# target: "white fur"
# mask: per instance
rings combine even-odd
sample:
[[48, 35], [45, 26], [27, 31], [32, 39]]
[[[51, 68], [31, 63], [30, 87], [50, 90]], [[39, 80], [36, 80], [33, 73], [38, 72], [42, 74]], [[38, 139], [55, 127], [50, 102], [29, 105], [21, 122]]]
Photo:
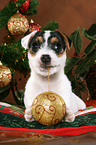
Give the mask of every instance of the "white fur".
[[21, 42], [22, 46], [26, 49], [24, 50], [28, 49], [28, 45], [29, 37], [30, 39], [33, 35], [34, 37], [34, 35], [37, 31], [38, 30], [34, 31], [23, 38], [22, 38]]
[[[46, 31], [45, 35], [44, 36], [46, 40], [43, 46], [38, 51], [35, 56], [32, 56], [29, 50], [28, 55], [29, 63], [31, 70], [30, 77], [27, 82], [25, 89], [25, 92], [24, 101], [26, 109], [25, 112], [25, 117], [26, 121], [32, 121], [32, 116], [31, 109], [32, 103], [36, 96], [43, 92], [47, 92], [48, 90], [48, 71], [41, 67], [42, 61], [41, 63], [40, 59], [43, 54], [47, 54], [51, 56], [51, 66], [53, 66], [53, 67], [49, 69], [50, 80], [50, 91], [54, 92], [58, 94], [64, 99], [66, 106], [66, 112], [65, 121], [70, 122], [74, 121], [75, 117], [74, 113], [81, 109], [84, 109], [86, 106], [84, 102], [77, 96], [72, 92], [71, 84], [67, 77], [64, 73], [64, 68], [66, 60], [66, 50], [64, 53], [62, 57], [58, 57], [53, 50], [49, 49], [48, 50], [47, 40], [50, 35], [50, 31]], [[21, 41], [22, 45], [25, 49], [27, 48], [29, 39], [36, 33], [36, 32], [37, 31], [33, 32], [27, 36], [24, 37]]]

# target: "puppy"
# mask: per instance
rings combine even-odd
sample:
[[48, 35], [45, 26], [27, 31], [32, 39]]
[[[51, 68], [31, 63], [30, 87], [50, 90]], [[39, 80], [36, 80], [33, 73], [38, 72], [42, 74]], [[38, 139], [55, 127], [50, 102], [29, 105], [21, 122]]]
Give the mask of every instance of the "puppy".
[[78, 111], [80, 109], [84, 109], [86, 106], [84, 102], [77, 96], [72, 92], [71, 84], [67, 77], [64, 73], [64, 67], [66, 63], [66, 49], [69, 48], [69, 39], [64, 35], [58, 31], [33, 31], [33, 32], [23, 38], [22, 37], [21, 43], [24, 48], [29, 50], [28, 53], [29, 64], [31, 71], [30, 77], [27, 82], [25, 89], [25, 92], [24, 101], [26, 109], [25, 112], [25, 120], [31, 122], [32, 120], [32, 112], [31, 114], [32, 107], [32, 103], [36, 96], [43, 92], [49, 91], [48, 90], [48, 69], [49, 67], [50, 85], [50, 91], [54, 92], [58, 94], [64, 99], [66, 106], [66, 112], [65, 121], [69, 122], [73, 122], [75, 118], [75, 117], [74, 113]]

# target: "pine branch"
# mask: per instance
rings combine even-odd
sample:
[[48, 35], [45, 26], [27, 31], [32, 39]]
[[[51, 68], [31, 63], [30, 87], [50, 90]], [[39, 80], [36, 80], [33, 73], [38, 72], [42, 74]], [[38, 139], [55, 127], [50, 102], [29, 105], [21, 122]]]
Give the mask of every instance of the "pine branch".
[[25, 1], [27, 0], [17, 0], [16, 3], [17, 7], [21, 7], [23, 3], [27, 2]]
[[25, 51], [25, 49], [21, 46], [21, 42], [20, 41], [11, 45], [7, 44], [2, 44], [0, 47], [0, 57], [3, 59], [1, 60], [2, 62], [3, 63], [8, 65], [8, 67], [20, 72], [21, 73], [23, 73], [25, 75], [27, 72], [28, 74], [29, 68], [27, 55], [27, 51]]
[[28, 10], [26, 14], [29, 15], [37, 14], [37, 9], [36, 8], [38, 4], [39, 6], [39, 2], [36, 0], [31, 0], [33, 1], [29, 1], [29, 6]]
[[16, 4], [14, 2], [10, 2], [4, 9], [0, 11], [0, 29], [2, 29], [7, 23], [10, 17], [16, 13], [17, 11]]

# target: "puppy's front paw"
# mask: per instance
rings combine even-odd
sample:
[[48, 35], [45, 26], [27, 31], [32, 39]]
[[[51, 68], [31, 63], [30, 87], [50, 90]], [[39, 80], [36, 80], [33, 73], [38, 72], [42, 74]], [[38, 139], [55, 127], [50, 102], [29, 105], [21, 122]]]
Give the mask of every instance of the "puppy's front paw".
[[73, 112], [72, 114], [72, 110], [71, 112], [70, 108], [66, 108], [66, 112], [65, 121], [68, 122], [73, 122], [75, 120], [75, 116]]
[[32, 122], [34, 120], [32, 116], [33, 115], [25, 114], [25, 116], [24, 116], [26, 121], [28, 122]]
[[31, 122], [35, 120], [33, 118], [32, 115], [31, 111], [32, 113], [32, 108], [27, 108], [25, 111], [25, 116], [24, 116], [26, 121]]
[[73, 114], [69, 116], [66, 116], [65, 118], [65, 122], [73, 122], [75, 119], [75, 115]]

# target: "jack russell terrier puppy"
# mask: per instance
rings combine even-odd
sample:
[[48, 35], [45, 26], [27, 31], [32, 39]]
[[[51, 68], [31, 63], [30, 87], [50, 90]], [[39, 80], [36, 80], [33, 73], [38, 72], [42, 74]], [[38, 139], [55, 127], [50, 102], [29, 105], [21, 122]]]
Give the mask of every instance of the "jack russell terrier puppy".
[[66, 49], [69, 48], [69, 38], [67, 37], [63, 34], [58, 31], [33, 31], [33, 32], [23, 38], [22, 37], [21, 43], [24, 48], [29, 50], [28, 53], [29, 65], [31, 70], [30, 77], [27, 82], [25, 89], [24, 103], [26, 108], [25, 113], [25, 120], [31, 122], [32, 120], [32, 103], [36, 96], [38, 96], [40, 93], [48, 91], [48, 69], [49, 67], [50, 86], [51, 90], [50, 91], [54, 92], [61, 96], [64, 100], [66, 105], [66, 110], [65, 121], [69, 122], [73, 122], [75, 118], [75, 114], [74, 113], [81, 109], [87, 108], [84, 102], [77, 96], [72, 92], [72, 89], [71, 84], [67, 77], [64, 73], [64, 69], [66, 62]]

